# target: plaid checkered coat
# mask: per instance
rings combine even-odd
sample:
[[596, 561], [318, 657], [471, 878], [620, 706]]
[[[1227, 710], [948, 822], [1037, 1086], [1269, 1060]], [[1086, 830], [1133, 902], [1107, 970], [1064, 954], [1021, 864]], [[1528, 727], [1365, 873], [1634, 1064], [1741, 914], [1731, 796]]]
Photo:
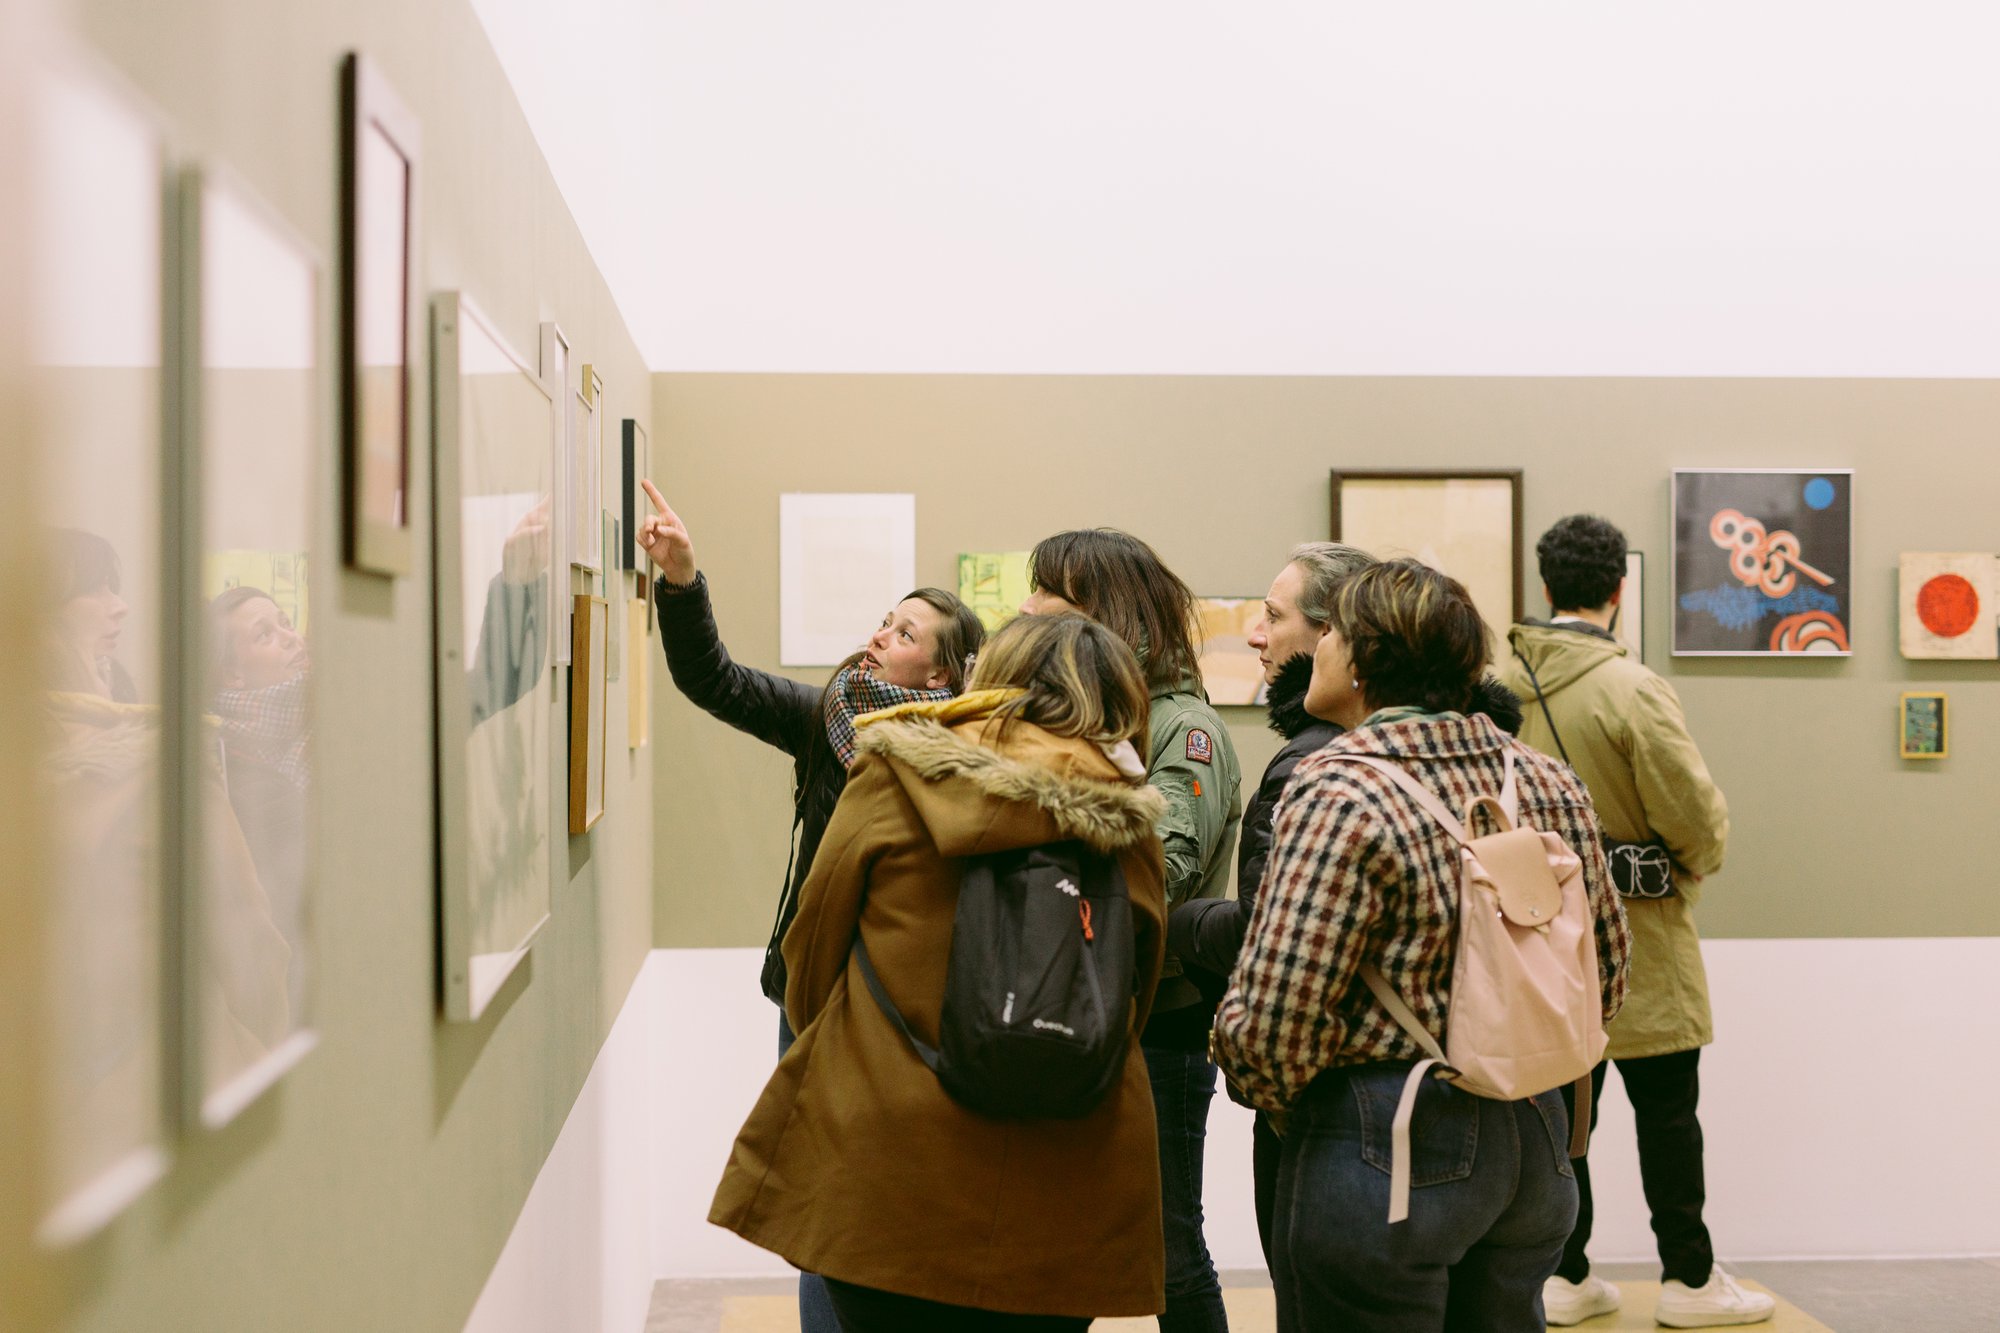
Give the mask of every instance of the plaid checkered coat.
[[[1214, 1028], [1217, 1058], [1234, 1085], [1263, 1110], [1283, 1111], [1321, 1071], [1340, 1065], [1422, 1059], [1423, 1052], [1382, 1009], [1356, 974], [1360, 964], [1373, 961], [1435, 1039], [1443, 1043], [1450, 1002], [1460, 887], [1459, 845], [1387, 777], [1360, 765], [1335, 762], [1334, 754], [1362, 754], [1398, 761], [1454, 810], [1501, 788], [1505, 750], [1514, 754], [1522, 822], [1559, 835], [1582, 859], [1585, 886], [1595, 915], [1604, 1018], [1609, 1021], [1624, 1001], [1629, 940], [1627, 924], [1604, 862], [1599, 824], [1583, 787], [1567, 767], [1506, 736], [1485, 717], [1444, 714], [1366, 725], [1343, 735], [1300, 764], [1279, 805], [1271, 853], [1244, 945]], [[1473, 833], [1491, 832], [1487, 814], [1479, 814]]]

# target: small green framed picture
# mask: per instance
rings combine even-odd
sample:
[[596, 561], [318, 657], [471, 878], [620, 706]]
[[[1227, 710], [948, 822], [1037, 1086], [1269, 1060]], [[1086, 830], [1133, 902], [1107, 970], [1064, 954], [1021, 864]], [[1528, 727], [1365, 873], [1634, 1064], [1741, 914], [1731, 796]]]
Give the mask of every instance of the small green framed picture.
[[1906, 692], [1900, 696], [1900, 756], [1905, 759], [1942, 759], [1948, 756], [1948, 712], [1947, 697], [1944, 693]]

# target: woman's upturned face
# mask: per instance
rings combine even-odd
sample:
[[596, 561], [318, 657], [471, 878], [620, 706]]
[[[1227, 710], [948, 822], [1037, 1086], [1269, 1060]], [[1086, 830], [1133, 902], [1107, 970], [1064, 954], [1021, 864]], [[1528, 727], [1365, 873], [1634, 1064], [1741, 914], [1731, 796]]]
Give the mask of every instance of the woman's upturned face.
[[1329, 627], [1318, 641], [1313, 654], [1313, 671], [1305, 700], [1306, 711], [1314, 717], [1351, 729], [1365, 719], [1368, 710], [1355, 684], [1352, 654], [1346, 642], [1335, 628]]
[[864, 671], [889, 684], [911, 689], [934, 689], [942, 687], [949, 678], [936, 663], [937, 632], [944, 616], [921, 598], [908, 598], [885, 616], [881, 625], [868, 642], [861, 664]]
[[272, 600], [254, 596], [229, 612], [226, 621], [230, 662], [221, 684], [232, 689], [261, 689], [291, 681], [309, 667], [309, 658], [304, 637], [293, 628], [287, 616]]
[[71, 598], [63, 604], [58, 615], [61, 633], [65, 641], [84, 657], [91, 660], [110, 656], [115, 652], [123, 622], [129, 612], [129, 606], [106, 582], [96, 589]]

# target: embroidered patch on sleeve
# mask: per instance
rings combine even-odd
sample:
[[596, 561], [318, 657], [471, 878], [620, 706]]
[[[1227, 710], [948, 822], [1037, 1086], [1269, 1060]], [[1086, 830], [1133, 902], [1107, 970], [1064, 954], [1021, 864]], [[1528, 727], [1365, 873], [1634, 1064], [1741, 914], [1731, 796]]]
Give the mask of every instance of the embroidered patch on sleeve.
[[1204, 729], [1194, 728], [1187, 733], [1186, 753], [1188, 760], [1212, 766], [1213, 758], [1213, 744], [1210, 736]]

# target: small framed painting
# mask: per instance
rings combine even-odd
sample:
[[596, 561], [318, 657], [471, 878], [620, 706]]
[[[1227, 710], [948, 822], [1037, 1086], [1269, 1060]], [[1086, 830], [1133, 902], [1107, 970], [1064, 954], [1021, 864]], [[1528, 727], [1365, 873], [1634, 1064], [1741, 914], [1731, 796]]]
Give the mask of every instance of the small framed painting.
[[1902, 552], [1899, 561], [1899, 648], [1904, 659], [1992, 660], [2000, 657], [2000, 597], [2000, 559], [1987, 552]]
[[1900, 697], [1900, 756], [1905, 759], [1942, 759], [1948, 757], [1948, 703], [1946, 694], [1929, 692], [1905, 692]]
[[604, 814], [606, 757], [605, 736], [607, 708], [606, 664], [609, 647], [609, 605], [605, 599], [581, 593], [575, 597], [570, 726], [568, 831], [573, 835], [588, 832]]
[[572, 566], [596, 572], [604, 568], [604, 543], [598, 516], [601, 509], [604, 400], [604, 382], [593, 366], [586, 364], [582, 366], [575, 410], [578, 416], [573, 423], [573, 470], [570, 478], [573, 544], [570, 553]]
[[1248, 636], [1263, 614], [1263, 599], [1255, 597], [1220, 598], [1196, 597], [1195, 604], [1198, 632], [1198, 664], [1209, 703], [1219, 706], [1246, 706], [1259, 704], [1265, 701], [1264, 669], [1257, 650], [1249, 645]]
[[[552, 428], [551, 462], [553, 482], [551, 504], [551, 567], [560, 580], [570, 567], [569, 554], [573, 543], [570, 480], [573, 468], [572, 425], [575, 415], [574, 398], [567, 389], [571, 349], [568, 337], [555, 321], [543, 321], [539, 327], [539, 376], [555, 408], [550, 415]], [[567, 597], [556, 596], [549, 628], [553, 664], [569, 665], [572, 644], [571, 603]]]
[[1524, 613], [1522, 471], [1360, 471], [1335, 469], [1331, 475], [1331, 539], [1364, 549], [1382, 560], [1411, 557], [1458, 580], [1466, 588], [1495, 641], [1503, 648], [1506, 627], [1520, 620]]
[[647, 556], [636, 540], [649, 507], [639, 482], [652, 477], [649, 440], [645, 431], [634, 419], [626, 418], [622, 420], [621, 435], [622, 480], [620, 518], [625, 538], [618, 549], [617, 568], [623, 571], [644, 571], [647, 567]]
[[627, 630], [626, 641], [628, 660], [626, 670], [628, 678], [628, 748], [634, 750], [645, 747], [648, 743], [650, 732], [650, 711], [648, 639], [647, 627], [650, 598], [633, 598], [626, 603]]

